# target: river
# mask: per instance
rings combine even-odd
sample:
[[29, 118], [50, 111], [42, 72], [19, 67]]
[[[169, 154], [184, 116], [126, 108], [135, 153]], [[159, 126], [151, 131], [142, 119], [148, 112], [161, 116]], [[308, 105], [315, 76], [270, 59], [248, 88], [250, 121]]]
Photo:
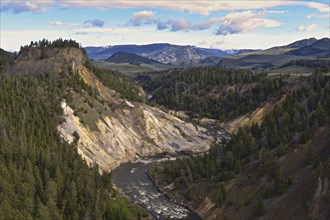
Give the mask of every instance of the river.
[[[126, 195], [130, 197], [132, 201], [139, 204], [153, 216], [156, 220], [175, 219], [179, 219], [200, 220], [200, 216], [187, 208], [174, 202], [160, 191], [148, 176], [147, 171], [155, 164], [167, 160], [174, 160], [179, 157], [185, 157], [188, 155], [180, 155], [182, 156], [168, 157], [161, 157], [159, 156], [143, 158], [137, 158], [127, 163], [121, 165], [112, 171], [112, 179], [114, 184], [123, 191]], [[209, 129], [217, 142], [224, 138], [229, 139], [228, 133], [216, 126], [211, 126]]]
[[147, 173], [150, 167], [155, 163], [170, 159], [176, 159], [175, 157], [171, 158], [151, 157], [147, 158], [137, 158], [130, 162], [123, 164], [117, 168], [112, 172], [112, 177], [114, 184], [130, 197], [132, 201], [139, 204], [151, 214], [155, 219], [164, 220], [169, 218], [172, 219], [184, 219], [199, 220], [201, 219], [197, 214], [182, 206], [173, 202], [168, 197], [158, 190], [158, 189], [152, 181], [148, 176]]

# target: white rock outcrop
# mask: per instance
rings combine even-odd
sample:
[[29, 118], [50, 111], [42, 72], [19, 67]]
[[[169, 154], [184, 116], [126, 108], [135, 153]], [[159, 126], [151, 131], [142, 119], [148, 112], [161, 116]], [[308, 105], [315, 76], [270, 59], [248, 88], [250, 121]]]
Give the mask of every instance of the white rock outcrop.
[[99, 131], [92, 131], [80, 123], [80, 119], [73, 115], [74, 111], [64, 101], [60, 104], [63, 109], [65, 121], [57, 127], [62, 138], [70, 144], [74, 141], [74, 133], [79, 134], [78, 147], [78, 152], [86, 160], [88, 164], [97, 164], [101, 170], [109, 171], [122, 163], [132, 159], [136, 156], [149, 156], [165, 152], [173, 153], [182, 151], [203, 152], [208, 150], [213, 140], [205, 128], [194, 125], [164, 112], [157, 108], [138, 103], [130, 104], [126, 107], [115, 110], [114, 115], [105, 117], [96, 122]]

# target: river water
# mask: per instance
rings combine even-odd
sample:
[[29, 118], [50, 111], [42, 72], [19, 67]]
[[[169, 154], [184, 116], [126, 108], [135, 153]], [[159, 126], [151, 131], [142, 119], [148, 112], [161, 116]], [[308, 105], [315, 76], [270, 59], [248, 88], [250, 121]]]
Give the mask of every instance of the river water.
[[151, 157], [149, 158], [139, 158], [127, 163], [123, 164], [117, 168], [112, 172], [112, 177], [114, 184], [118, 187], [130, 197], [132, 201], [139, 204], [151, 214], [155, 219], [164, 220], [169, 218], [172, 219], [184, 219], [199, 220], [201, 219], [197, 214], [182, 206], [173, 202], [168, 197], [158, 190], [155, 185], [148, 176], [147, 173], [151, 166], [156, 163], [166, 160], [171, 159], [177, 159], [175, 158], [169, 158]]
[[[148, 170], [155, 164], [167, 160], [174, 160], [180, 157], [186, 157], [187, 155], [172, 157], [159, 157], [137, 158], [127, 163], [120, 165], [119, 167], [112, 171], [112, 179], [114, 184], [130, 197], [132, 201], [139, 204], [153, 216], [156, 220], [175, 219], [179, 219], [200, 220], [201, 218], [195, 213], [183, 206], [175, 203], [168, 197], [158, 190], [158, 189], [148, 176]], [[217, 142], [224, 138], [228, 140], [229, 136], [222, 128], [211, 126], [207, 128], [214, 137], [216, 142]]]

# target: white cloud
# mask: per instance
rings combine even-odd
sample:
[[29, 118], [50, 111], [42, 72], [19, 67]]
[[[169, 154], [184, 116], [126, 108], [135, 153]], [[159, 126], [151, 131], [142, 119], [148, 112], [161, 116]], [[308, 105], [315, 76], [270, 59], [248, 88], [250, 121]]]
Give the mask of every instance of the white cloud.
[[264, 12], [270, 13], [279, 14], [289, 13], [288, 12], [290, 11], [286, 10], [268, 10]]
[[191, 22], [184, 19], [170, 19], [166, 21], [163, 21], [155, 17], [156, 12], [149, 10], [150, 11], [146, 10], [142, 11], [133, 13], [133, 17], [129, 20], [128, 25], [136, 26], [140, 26], [143, 24], [156, 24], [157, 29], [160, 30], [167, 30], [175, 32], [178, 31], [187, 31], [191, 30], [192, 26]]
[[77, 26], [80, 24], [78, 23], [67, 23], [60, 21], [50, 21], [52, 22], [48, 22], [48, 24], [56, 26]]
[[194, 0], [190, 1], [182, 0], [170, 1], [172, 0], [152, 1], [141, 0], [131, 1], [110, 0], [106, 1], [95, 1], [81, 0], [79, 1], [69, 1], [62, 3], [62, 5], [69, 8], [74, 7], [82, 7], [106, 9], [107, 8], [154, 8], [171, 10], [176, 11], [185, 11], [207, 15], [213, 12], [228, 10], [239, 10], [260, 9], [269, 8], [281, 5], [286, 5], [285, 1], [250, 1], [246, 0], [232, 1], [216, 1]]
[[184, 19], [175, 20], [171, 19], [167, 21], [166, 24], [167, 29], [169, 29], [169, 30], [174, 32], [179, 31], [187, 31], [191, 30], [192, 25], [191, 22]]
[[[199, 31], [208, 29], [212, 27], [215, 23], [220, 23], [220, 27], [217, 29], [216, 34], [221, 35], [244, 33], [253, 30], [257, 28], [266, 27], [275, 27], [280, 25], [280, 23], [274, 20], [264, 18], [269, 11], [257, 12], [247, 11], [232, 13], [230, 13], [225, 16], [220, 18], [214, 17], [204, 22], [193, 24], [189, 21], [185, 19], [170, 19], [166, 21], [163, 21], [155, 17], [155, 12], [151, 11], [142, 11], [134, 13], [128, 24], [135, 26], [140, 26], [143, 24], [156, 24], [157, 30], [168, 30], [174, 32], [181, 31], [185, 32], [192, 31]], [[269, 13], [284, 13], [287, 11], [272, 11]]]
[[167, 22], [159, 21], [157, 24], [157, 29], [159, 30], [163, 30], [168, 29], [168, 27]]
[[311, 19], [317, 15], [313, 14], [309, 14], [305, 17], [308, 19]]
[[133, 15], [129, 22], [129, 24], [133, 25], [134, 26], [139, 26], [143, 24], [148, 24], [153, 23], [157, 21], [158, 20], [154, 18], [155, 14], [155, 12], [150, 10], [146, 10], [142, 11], [133, 13]]
[[[27, 30], [17, 31], [1, 29], [1, 35], [0, 42], [1, 48], [10, 51], [19, 50], [20, 45], [25, 45], [31, 42], [39, 39], [46, 38], [50, 40], [54, 40], [60, 37], [64, 39], [73, 39], [85, 46], [101, 46], [121, 44], [139, 44], [162, 43], [166, 42], [169, 43], [183, 45], [196, 45], [198, 44], [204, 47], [211, 47], [223, 49], [230, 49], [234, 48], [243, 49], [254, 49], [267, 48], [275, 46], [285, 45], [300, 39], [314, 37], [320, 39], [329, 35], [328, 29], [317, 29], [312, 32], [301, 32], [297, 31], [281, 34], [265, 34], [261, 35], [256, 33], [246, 33], [244, 34], [211, 36], [206, 32], [201, 32], [198, 34], [187, 34], [184, 32], [165, 32], [161, 31], [155, 32], [154, 27], [144, 26], [138, 28], [133, 28], [129, 27], [93, 29], [89, 28], [82, 28], [71, 31], [65, 30], [47, 30], [43, 29], [35, 30]], [[77, 32], [88, 33], [87, 35], [80, 34], [76, 34]]]
[[318, 18], [330, 18], [330, 11], [329, 13], [319, 14], [310, 14], [305, 17], [308, 19], [312, 19], [313, 17]]
[[307, 25], [301, 24], [298, 28], [297, 26], [296, 30], [301, 31], [311, 31], [315, 29], [316, 27], [317, 29], [317, 24], [313, 23], [314, 24]]
[[13, 13], [16, 14], [23, 12], [30, 11], [36, 13], [42, 13], [48, 10], [52, 2], [51, 0], [37, 1], [29, 1], [1, 0], [0, 9], [1, 12], [8, 11]]
[[329, 13], [322, 14], [315, 16], [318, 18], [330, 18], [330, 11]]
[[150, 11], [146, 10], [142, 11], [133, 13], [133, 17], [129, 20], [128, 25], [136, 26], [140, 26], [144, 24], [156, 24], [156, 28], [159, 30], [167, 30], [175, 32], [178, 31], [189, 31], [192, 27], [192, 23], [184, 19], [170, 19], [166, 21], [162, 21], [161, 19], [155, 17], [156, 12], [149, 10]]
[[[288, 13], [288, 11], [282, 10], [281, 11], [275, 10], [268, 10], [260, 13], [256, 13], [249, 11], [242, 12], [236, 13], [231, 13], [226, 16], [222, 18], [212, 18], [205, 22], [203, 22], [197, 23], [193, 25], [193, 29], [198, 30], [204, 30], [209, 28], [213, 25], [217, 23], [224, 23], [229, 24], [229, 23], [228, 19], [232, 21], [233, 23], [237, 22], [233, 20], [239, 20], [240, 16], [242, 21], [242, 22], [246, 22], [245, 18], [246, 19], [249, 17], [255, 17], [253, 18], [259, 17], [258, 22], [260, 22], [260, 18], [265, 16], [267, 12], [268, 13], [274, 13], [279, 14]], [[269, 27], [276, 26], [280, 25], [277, 21], [268, 19], [262, 19], [263, 23], [264, 21], [264, 26], [261, 25], [261, 27]], [[253, 27], [252, 25], [252, 29], [256, 29]], [[240, 22], [241, 22], [241, 21], [237, 21]]]
[[87, 35], [88, 33], [89, 32], [82, 31], [78, 31], [74, 33], [77, 35]]
[[321, 12], [330, 13], [330, 6], [328, 5], [316, 2], [298, 2], [301, 4], [310, 8], [316, 9], [317, 10]]
[[92, 20], [87, 20], [83, 23], [85, 27], [91, 28], [92, 27], [103, 27], [105, 23], [106, 22], [98, 19], [90, 19]]
[[51, 21], [53, 22], [49, 22], [49, 24], [56, 26], [65, 26], [65, 23], [60, 21]]
[[74, 1], [62, 0], [53, 0], [33, 1], [1, 0], [1, 11], [9, 11], [15, 13], [30, 11], [37, 13], [43, 12], [53, 8], [57, 9], [70, 8], [94, 8], [98, 9], [121, 8], [154, 8], [178, 11], [185, 11], [207, 15], [213, 12], [224, 11], [242, 10], [263, 9], [272, 8], [272, 7], [288, 5], [303, 5], [307, 7], [315, 9], [321, 12], [329, 12], [329, 6], [325, 4], [314, 2], [297, 1], [287, 0], [259, 1], [240, 0], [236, 1], [216, 1], [194, 0], [191, 1], [181, 0], [172, 1], [168, 0], [157, 1], [137, 0], [132, 1], [110, 0], [95, 1], [85, 0]]
[[207, 21], [205, 22], [196, 23], [193, 27], [193, 29], [198, 30], [204, 30], [209, 28], [214, 24], [220, 21], [222, 19], [220, 18], [212, 18]]
[[273, 20], [264, 18], [266, 14], [263, 12], [259, 12], [246, 11], [242, 12], [237, 12], [228, 14], [224, 17], [220, 19], [220, 25], [218, 29], [216, 30], [215, 34], [218, 35], [225, 35], [232, 34], [245, 33], [253, 30], [257, 28], [268, 27], [276, 27], [280, 25], [281, 24], [277, 21]]

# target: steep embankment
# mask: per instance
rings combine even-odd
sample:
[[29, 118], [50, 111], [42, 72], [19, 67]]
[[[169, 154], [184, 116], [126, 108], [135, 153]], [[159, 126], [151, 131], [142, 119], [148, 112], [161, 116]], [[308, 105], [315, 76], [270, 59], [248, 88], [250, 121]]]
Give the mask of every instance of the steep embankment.
[[[228, 143], [223, 143], [210, 149], [210, 153], [202, 156], [196, 156], [183, 160], [163, 163], [153, 168], [150, 173], [156, 182], [171, 198], [176, 199], [185, 203], [205, 219], [253, 219], [257, 218], [268, 219], [329, 219], [330, 192], [328, 187], [330, 162], [329, 133], [329, 113], [325, 110], [329, 108], [330, 94], [329, 77], [321, 73], [316, 73], [308, 77], [293, 77], [287, 78], [283, 89], [284, 95], [273, 103], [266, 103], [264, 111], [257, 110], [250, 115], [251, 117], [241, 121], [245, 126], [256, 121], [254, 125], [239, 128]], [[237, 122], [235, 126], [241, 126]]]
[[79, 134], [78, 149], [79, 153], [91, 164], [97, 163], [102, 170], [109, 170], [130, 159], [137, 155], [142, 156], [149, 156], [165, 152], [173, 153], [183, 151], [201, 152], [208, 150], [212, 138], [206, 134], [206, 129], [201, 127], [194, 127], [191, 123], [187, 123], [175, 117], [169, 115], [156, 108], [145, 105], [136, 104], [134, 105], [128, 102], [119, 109], [115, 110], [114, 114], [100, 119], [96, 122], [98, 131], [93, 131], [81, 124], [79, 118], [74, 115], [74, 111], [63, 101], [62, 105], [66, 122], [59, 125], [58, 129], [64, 139], [69, 143], [73, 141], [75, 133]]
[[[219, 186], [215, 185], [209, 189], [204, 198], [197, 202], [190, 203], [196, 212], [200, 214], [205, 219], [252, 219], [256, 217], [260, 217], [260, 219], [329, 219], [330, 192], [328, 184], [329, 179], [329, 149], [326, 142], [329, 131], [329, 127], [325, 127], [318, 130], [307, 144], [301, 145], [289, 150], [287, 154], [277, 159], [274, 152], [270, 153], [265, 159], [269, 161], [263, 169], [267, 171], [272, 170], [275, 162], [281, 176], [290, 180], [289, 187], [284, 184], [280, 186], [288, 189], [272, 196], [272, 181], [279, 182], [275, 173], [271, 177], [263, 176], [257, 163], [251, 163], [245, 166], [244, 170], [234, 179], [223, 182], [226, 193], [226, 200], [219, 206], [215, 197], [219, 190]], [[319, 164], [308, 165], [309, 150], [315, 146], [312, 160]], [[258, 201], [263, 200], [263, 208], [258, 211]]]
[[219, 125], [231, 133], [235, 133], [241, 127], [245, 126], [250, 127], [254, 124], [260, 125], [266, 115], [273, 111], [276, 105], [281, 103], [286, 100], [287, 94], [291, 91], [296, 90], [305, 86], [308, 86], [308, 82], [306, 78], [299, 77], [295, 78], [291, 77], [285, 79], [283, 88], [282, 88], [284, 92], [276, 97], [273, 97], [269, 99], [254, 110], [247, 113], [236, 118], [232, 120], [219, 123]]
[[[39, 74], [45, 73], [56, 74], [62, 73], [61, 77], [65, 77], [65, 74], [76, 74], [77, 81], [79, 78], [89, 87], [92, 92], [88, 92], [82, 88], [81, 91], [74, 91], [68, 88], [67, 94], [70, 100], [63, 99], [61, 105], [64, 115], [64, 122], [58, 126], [58, 130], [65, 141], [71, 143], [77, 139], [78, 151], [89, 164], [97, 164], [101, 170], [109, 171], [121, 163], [129, 160], [137, 155], [144, 156], [149, 156], [165, 152], [173, 153], [182, 151], [197, 152], [202, 152], [208, 150], [213, 138], [208, 133], [206, 129], [181, 120], [158, 109], [142, 103], [134, 102], [130, 102], [120, 97], [122, 96], [110, 88], [103, 85], [93, 72], [84, 66], [87, 58], [79, 48], [56, 48], [43, 51], [37, 48], [28, 48], [21, 52], [11, 71], [19, 71], [24, 73], [31, 72]], [[69, 73], [63, 73], [68, 70]], [[45, 53], [42, 57], [41, 53]]]

